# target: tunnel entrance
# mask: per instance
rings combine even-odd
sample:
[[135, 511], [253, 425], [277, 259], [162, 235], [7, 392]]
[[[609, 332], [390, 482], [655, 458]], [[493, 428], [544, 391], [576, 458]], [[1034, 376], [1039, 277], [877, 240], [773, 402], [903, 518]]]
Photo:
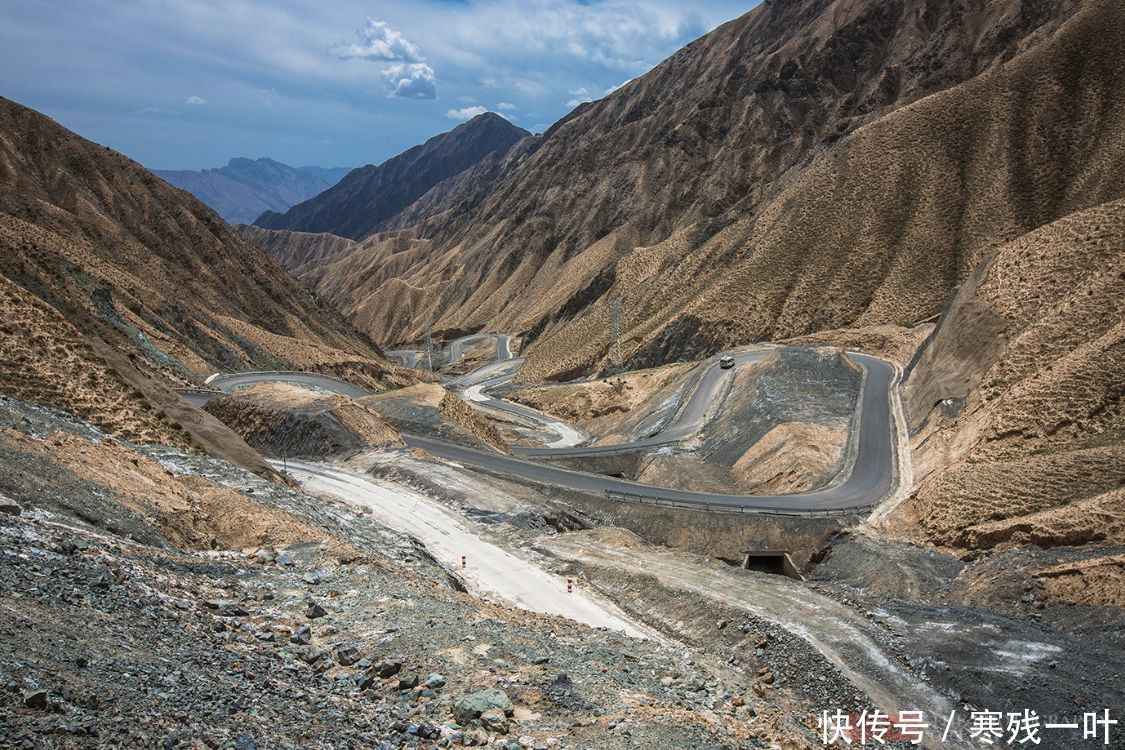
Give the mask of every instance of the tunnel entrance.
[[805, 580], [790, 558], [787, 550], [751, 550], [744, 552], [741, 565], [743, 569], [751, 570], [784, 576], [798, 580]]

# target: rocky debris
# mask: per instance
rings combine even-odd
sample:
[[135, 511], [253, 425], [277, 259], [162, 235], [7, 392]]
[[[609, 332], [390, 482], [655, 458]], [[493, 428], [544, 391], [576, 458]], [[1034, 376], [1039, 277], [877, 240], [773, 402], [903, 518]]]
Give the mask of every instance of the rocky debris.
[[490, 732], [494, 732], [498, 734], [507, 734], [509, 727], [509, 722], [506, 714], [501, 708], [492, 708], [480, 713], [479, 720], [482, 728]]
[[[5, 604], [0, 636], [0, 746], [39, 748], [79, 746], [257, 748], [463, 746], [632, 748], [638, 745], [685, 749], [745, 746], [749, 736], [739, 724], [715, 720], [714, 711], [728, 711], [728, 695], [752, 695], [748, 679], [714, 679], [680, 650], [478, 600], [452, 589], [446, 572], [412, 542], [333, 502], [313, 499], [207, 457], [159, 447], [137, 447], [175, 475], [200, 476], [300, 518], [349, 544], [320, 541], [188, 553], [132, 541], [104, 528], [94, 531], [75, 518], [47, 511], [33, 498], [19, 517], [0, 516], [0, 598]], [[457, 697], [496, 689], [509, 702], [480, 706], [480, 714], [465, 726], [452, 717]], [[46, 710], [23, 705], [29, 690], [50, 689]], [[608, 738], [603, 736], [605, 717], [637, 719]], [[69, 423], [57, 419], [44, 432], [50, 435]], [[33, 413], [29, 430], [46, 427]], [[667, 684], [660, 678], [671, 673], [684, 676]], [[772, 730], [755, 726], [755, 737]]]
[[477, 719], [481, 718], [484, 713], [491, 711], [498, 711], [504, 716], [510, 716], [514, 710], [509, 696], [503, 691], [499, 689], [488, 689], [466, 695], [456, 701], [452, 708], [453, 717], [461, 724], [465, 725]]
[[46, 709], [50, 706], [49, 693], [45, 690], [35, 690], [26, 694], [23, 700], [25, 706], [32, 709]]
[[397, 660], [389, 660], [378, 663], [371, 671], [380, 678], [385, 679], [395, 676], [401, 671], [403, 665], [401, 661]]
[[247, 610], [238, 604], [230, 603], [219, 605], [217, 610], [219, 615], [225, 617], [246, 617], [249, 613]]
[[347, 645], [336, 648], [335, 656], [336, 662], [342, 666], [352, 666], [361, 660], [359, 647], [355, 645]]
[[344, 396], [318, 393], [306, 388], [285, 383], [263, 383], [209, 400], [204, 408], [245, 439], [250, 446], [266, 455], [295, 458], [322, 459], [377, 448], [402, 447], [402, 441], [398, 433], [376, 414]]

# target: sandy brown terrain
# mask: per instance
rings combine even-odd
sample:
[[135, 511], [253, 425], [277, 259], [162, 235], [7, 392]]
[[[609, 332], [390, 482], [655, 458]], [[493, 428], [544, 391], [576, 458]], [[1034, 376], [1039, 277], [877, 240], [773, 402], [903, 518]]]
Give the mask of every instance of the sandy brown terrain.
[[236, 225], [237, 231], [248, 240], [259, 247], [284, 267], [299, 276], [306, 266], [311, 266], [308, 270], [328, 263], [334, 256], [353, 250], [358, 244], [353, 240], [327, 233], [307, 233], [284, 230], [270, 230], [247, 224]]
[[315, 393], [298, 386], [281, 383], [263, 383], [212, 399], [204, 408], [242, 436], [250, 446], [263, 453], [274, 457], [305, 458], [324, 458], [371, 449], [402, 446], [398, 432], [374, 412], [344, 396]]
[[1022, 542], [1044, 546], [1123, 540], [1121, 484], [1125, 481], [1125, 425], [1121, 410], [1125, 361], [1125, 281], [1120, 272], [1125, 256], [1125, 202], [1115, 201], [1063, 219], [1003, 246], [980, 265], [952, 303], [931, 344], [916, 363], [905, 387], [915, 447], [916, 494], [901, 508], [902, 523], [927, 540], [968, 550]]
[[132, 440], [188, 447], [192, 442], [175, 421], [160, 413], [152, 403], [130, 385], [98, 355], [80, 333], [54, 309], [5, 278], [0, 277], [0, 390], [7, 395], [69, 411], [100, 427]]
[[[177, 477], [156, 461], [124, 445], [105, 440], [98, 442], [60, 432], [37, 439], [12, 429], [0, 430], [0, 446], [8, 453], [22, 454], [24, 462], [32, 458], [103, 489], [110, 504], [104, 507], [74, 505], [76, 493], [61, 493], [51, 510], [73, 514], [97, 527], [105, 527], [141, 541], [159, 540], [181, 550], [202, 550], [220, 548], [253, 548], [261, 545], [324, 541], [325, 534], [292, 517], [268, 507], [247, 496], [195, 476]], [[12, 487], [5, 488], [20, 500], [37, 492], [30, 485], [15, 493]]]
[[989, 250], [1067, 214], [1121, 196], [1122, 71], [1119, 3], [1093, 0], [1083, 3], [969, 3], [962, 11], [919, 3], [770, 3], [701, 39], [611, 96], [578, 109], [512, 165], [487, 195], [457, 217], [445, 212], [416, 230], [432, 247], [376, 285], [361, 270], [368, 256], [358, 252], [351, 275], [346, 255], [334, 261], [335, 286], [327, 294], [363, 328], [393, 340], [412, 340], [431, 321], [440, 330], [473, 330], [482, 325], [531, 336], [526, 379], [564, 379], [606, 366], [609, 352], [608, 297], [623, 298], [624, 351], [633, 368], [766, 338], [777, 340], [832, 330], [912, 326], [937, 314], [948, 294]]
[[1088, 605], [1107, 604], [1125, 608], [1125, 554], [1106, 554], [1076, 563], [1066, 563], [1041, 569], [1035, 574], [1042, 582], [1050, 600], [1070, 604]]
[[827, 330], [783, 340], [777, 343], [789, 345], [828, 346], [841, 348], [848, 351], [858, 351], [878, 356], [906, 367], [927, 340], [934, 328], [938, 316], [934, 315], [932, 320], [909, 327], [890, 325], [877, 325], [860, 328]]
[[425, 383], [391, 392], [360, 398], [358, 403], [380, 415], [400, 431], [433, 436], [477, 447], [489, 448], [506, 453], [511, 452], [502, 436], [495, 426], [468, 404], [438, 384]]
[[[373, 345], [347, 325], [337, 312], [319, 302], [263, 252], [241, 238], [196, 199], [163, 183], [141, 166], [116, 153], [78, 137], [43, 116], [7, 100], [0, 100], [0, 274], [3, 278], [6, 335], [23, 338], [3, 355], [21, 359], [6, 363], [5, 392], [67, 408], [134, 439], [151, 438], [173, 443], [152, 418], [142, 427], [137, 403], [130, 406], [106, 373], [108, 367], [144, 395], [155, 411], [187, 413], [189, 406], [172, 403], [167, 386], [198, 384], [212, 372], [252, 369], [319, 369], [376, 390], [414, 381], [411, 375], [383, 363]], [[223, 442], [217, 421], [171, 415], [210, 449]], [[59, 377], [80, 364], [91, 376]]]
[[606, 378], [584, 382], [523, 388], [513, 391], [506, 398], [572, 423], [593, 436], [596, 444], [609, 444], [626, 441], [630, 415], [649, 415], [663, 402], [671, 400], [687, 386], [686, 380], [695, 367], [691, 362], [628, 372]]

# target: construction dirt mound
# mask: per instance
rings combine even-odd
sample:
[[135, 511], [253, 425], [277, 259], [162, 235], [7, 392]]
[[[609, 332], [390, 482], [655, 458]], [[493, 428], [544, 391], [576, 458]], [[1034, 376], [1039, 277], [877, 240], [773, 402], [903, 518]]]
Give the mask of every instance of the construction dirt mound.
[[204, 408], [237, 432], [253, 447], [264, 454], [280, 457], [323, 458], [371, 449], [403, 446], [399, 433], [376, 413], [345, 396], [319, 394], [298, 386], [281, 383], [264, 383], [210, 400]]

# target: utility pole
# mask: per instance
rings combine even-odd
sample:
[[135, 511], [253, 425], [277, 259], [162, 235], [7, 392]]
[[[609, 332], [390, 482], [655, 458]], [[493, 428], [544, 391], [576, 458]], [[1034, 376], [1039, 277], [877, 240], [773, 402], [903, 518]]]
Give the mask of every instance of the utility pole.
[[609, 301], [610, 331], [612, 338], [610, 352], [611, 366], [620, 371], [623, 360], [621, 345], [621, 332], [622, 298], [620, 292], [614, 291], [611, 295]]

